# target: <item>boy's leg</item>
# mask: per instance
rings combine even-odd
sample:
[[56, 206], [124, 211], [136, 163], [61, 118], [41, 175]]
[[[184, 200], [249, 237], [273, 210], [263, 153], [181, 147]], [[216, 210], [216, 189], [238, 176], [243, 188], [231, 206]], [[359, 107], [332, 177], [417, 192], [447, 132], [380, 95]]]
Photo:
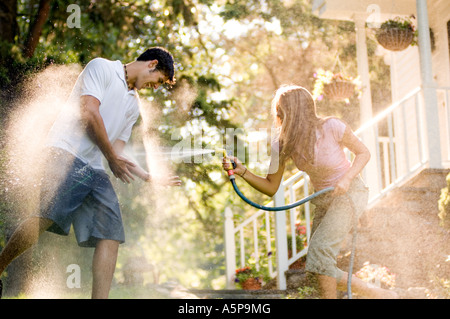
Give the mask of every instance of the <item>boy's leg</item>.
[[21, 224], [17, 228], [0, 254], [0, 276], [9, 264], [16, 258], [37, 242], [40, 235], [45, 231], [53, 224], [53, 220], [37, 217], [30, 217]]
[[106, 240], [101, 240], [97, 243], [94, 254], [92, 268], [93, 274], [92, 295], [92, 299], [107, 299], [108, 297], [114, 272], [115, 270], [118, 252], [119, 242], [114, 240], [108, 240], [104, 239]]

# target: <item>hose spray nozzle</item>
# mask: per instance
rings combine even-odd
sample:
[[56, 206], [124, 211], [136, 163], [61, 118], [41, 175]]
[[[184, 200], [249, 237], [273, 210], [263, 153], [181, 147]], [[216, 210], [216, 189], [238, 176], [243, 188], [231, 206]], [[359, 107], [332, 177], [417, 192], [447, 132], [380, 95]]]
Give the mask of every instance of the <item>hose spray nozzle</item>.
[[[234, 173], [233, 169], [237, 168], [236, 167], [236, 163], [232, 160], [229, 160], [228, 164], [231, 164], [232, 168], [228, 169], [227, 172], [229, 176], [234, 175]], [[223, 156], [223, 158], [227, 158], [228, 155], [226, 150], [225, 149], [217, 148], [215, 150], [216, 154], [221, 153]]]

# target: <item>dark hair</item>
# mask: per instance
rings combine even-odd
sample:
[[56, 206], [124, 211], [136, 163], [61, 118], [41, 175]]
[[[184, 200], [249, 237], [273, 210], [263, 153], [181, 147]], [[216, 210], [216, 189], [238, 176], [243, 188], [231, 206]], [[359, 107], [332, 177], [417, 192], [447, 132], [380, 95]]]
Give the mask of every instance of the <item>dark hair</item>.
[[137, 61], [145, 61], [156, 60], [159, 62], [156, 66], [156, 70], [160, 71], [165, 74], [168, 78], [168, 83], [172, 85], [175, 84], [174, 69], [174, 61], [173, 57], [167, 49], [160, 47], [153, 47], [148, 49], [137, 58]]

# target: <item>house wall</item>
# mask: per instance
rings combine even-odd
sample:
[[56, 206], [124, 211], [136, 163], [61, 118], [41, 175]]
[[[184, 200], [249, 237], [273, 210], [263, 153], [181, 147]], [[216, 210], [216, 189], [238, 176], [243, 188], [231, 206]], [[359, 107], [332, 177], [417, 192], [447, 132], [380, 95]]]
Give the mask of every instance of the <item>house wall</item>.
[[416, 46], [411, 46], [404, 50], [396, 52], [392, 51], [389, 51], [391, 63], [390, 68], [391, 72], [392, 94], [392, 101], [395, 102], [402, 98], [417, 87], [421, 85], [420, 63], [418, 47]]
[[[434, 33], [435, 47], [432, 52], [432, 65], [435, 84], [439, 87], [450, 87], [450, 62], [447, 23], [450, 19], [450, 1], [444, 0], [428, 1], [429, 24]], [[391, 73], [392, 95], [392, 101], [395, 102], [401, 99], [410, 92], [421, 85], [421, 77], [419, 51], [417, 46], [412, 46], [403, 51], [397, 52], [389, 52], [389, 57]], [[406, 169], [406, 164], [404, 156], [399, 155], [404, 154], [405, 146], [401, 141], [406, 140], [402, 133], [407, 131], [408, 149], [409, 159], [410, 163], [420, 160], [420, 155], [418, 147], [419, 143], [417, 135], [417, 114], [415, 114], [414, 107], [415, 99], [405, 102], [406, 108], [406, 115], [407, 123], [403, 124], [402, 115], [399, 111], [395, 116], [394, 123], [396, 135], [398, 152], [396, 153], [398, 173], [401, 174], [401, 170]], [[438, 98], [441, 139], [441, 149], [443, 157], [443, 161], [450, 161], [450, 125], [449, 127], [450, 118], [449, 105], [450, 91], [439, 90], [437, 94]], [[420, 113], [419, 120], [424, 116]], [[406, 130], [403, 128], [406, 124]]]
[[443, 87], [450, 86], [450, 66], [449, 47], [448, 38], [447, 23], [450, 19], [450, 1], [446, 0], [441, 0], [437, 1], [429, 1], [429, 23], [430, 27], [433, 31], [435, 39], [435, 48], [432, 53], [432, 59], [434, 78], [438, 86]]
[[[436, 1], [429, 1], [429, 21], [430, 27], [433, 31], [435, 40], [435, 47], [432, 53], [432, 62], [434, 79], [438, 87], [450, 87], [450, 66], [449, 45], [447, 24], [450, 19], [450, 1], [446, 0], [440, 0]], [[437, 92], [441, 137], [441, 147], [444, 161], [450, 162], [450, 116], [449, 105], [450, 91], [440, 90]]]

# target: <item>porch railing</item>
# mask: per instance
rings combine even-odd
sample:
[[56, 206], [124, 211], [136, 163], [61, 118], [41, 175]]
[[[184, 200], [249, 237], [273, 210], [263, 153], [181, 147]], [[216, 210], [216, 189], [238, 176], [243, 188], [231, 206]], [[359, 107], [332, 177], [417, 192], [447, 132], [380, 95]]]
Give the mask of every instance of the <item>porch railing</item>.
[[[234, 289], [234, 278], [236, 266], [243, 267], [250, 262], [254, 263], [256, 268], [267, 267], [268, 274], [273, 278], [279, 274], [284, 274], [292, 263], [306, 254], [311, 232], [311, 214], [309, 202], [299, 207], [289, 210], [289, 218], [286, 217], [286, 211], [274, 212], [258, 211], [250, 217], [238, 225], [234, 223], [232, 210], [228, 207], [225, 212], [226, 280], [228, 289]], [[355, 134], [364, 140], [368, 135], [373, 141], [363, 141], [373, 143], [375, 150], [370, 161], [375, 161], [376, 172], [363, 171], [363, 176], [365, 180], [375, 179], [375, 189], [371, 189], [369, 204], [373, 204], [391, 189], [401, 184], [426, 166], [428, 161], [425, 150], [426, 135], [424, 121], [422, 92], [421, 88], [416, 88], [401, 100], [394, 103], [356, 131]], [[266, 205], [280, 206], [291, 203], [312, 193], [307, 175], [300, 171], [282, 183], [272, 202]], [[439, 103], [445, 107], [445, 116], [443, 128], [450, 137], [450, 123], [449, 96], [450, 88], [439, 88], [440, 96]], [[284, 275], [278, 277], [277, 285], [279, 289], [286, 289], [286, 279]], [[447, 145], [443, 160], [448, 160], [450, 156], [450, 138], [445, 141]], [[300, 245], [296, 239], [300, 238]], [[299, 228], [303, 231], [298, 233]]]

